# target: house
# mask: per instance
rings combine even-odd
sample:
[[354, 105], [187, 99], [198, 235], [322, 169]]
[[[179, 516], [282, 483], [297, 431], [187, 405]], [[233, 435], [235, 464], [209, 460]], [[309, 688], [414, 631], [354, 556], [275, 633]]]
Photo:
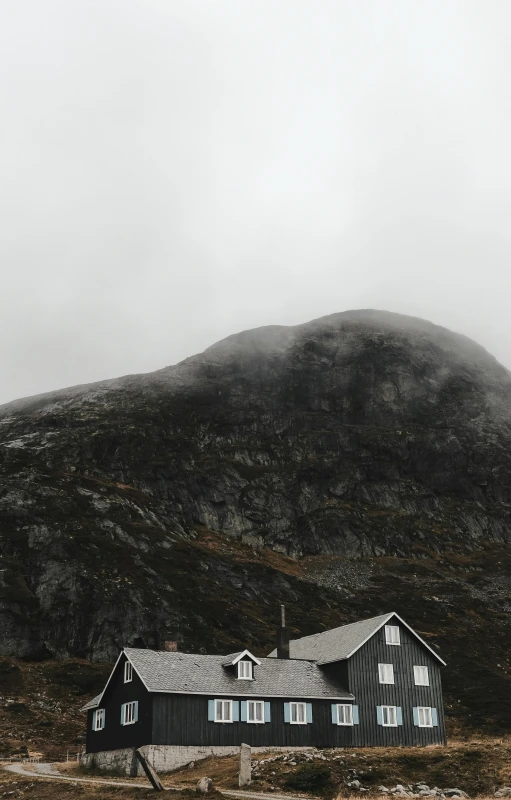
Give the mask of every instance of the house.
[[284, 624], [278, 634], [278, 648], [263, 659], [246, 650], [226, 656], [195, 654], [127, 648], [122, 651], [102, 693], [87, 704], [87, 736], [85, 763], [132, 770], [134, 748], [142, 748], [157, 770], [165, 771], [206, 755], [235, 753], [242, 742], [257, 748], [376, 746], [446, 744], [440, 669], [445, 662], [410, 626], [394, 612], [291, 641]]

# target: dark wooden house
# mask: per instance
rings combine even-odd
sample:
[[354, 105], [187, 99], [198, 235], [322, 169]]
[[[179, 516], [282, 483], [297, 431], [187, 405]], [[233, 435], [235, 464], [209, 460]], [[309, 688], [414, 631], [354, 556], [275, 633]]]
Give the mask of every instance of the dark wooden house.
[[87, 704], [87, 753], [106, 753], [147, 745], [160, 755], [159, 767], [197, 758], [202, 753], [232, 753], [243, 741], [254, 747], [315, 747], [445, 744], [445, 734], [440, 669], [444, 662], [435, 651], [396, 614], [392, 613], [288, 642], [285, 627], [280, 631], [278, 648], [266, 658], [257, 658], [247, 650], [227, 656], [203, 655], [127, 648], [121, 653], [103, 692]]

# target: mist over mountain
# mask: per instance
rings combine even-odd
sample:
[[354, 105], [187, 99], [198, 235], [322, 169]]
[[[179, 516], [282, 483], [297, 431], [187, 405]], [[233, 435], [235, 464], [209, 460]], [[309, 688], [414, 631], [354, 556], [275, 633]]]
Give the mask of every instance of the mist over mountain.
[[32, 658], [80, 655], [95, 660], [113, 659], [122, 645], [138, 641], [154, 647], [164, 638], [177, 639], [184, 650], [227, 652], [242, 644], [264, 653], [272, 644], [278, 604], [285, 601], [294, 633], [305, 634], [374, 613], [397, 610], [451, 660], [446, 690], [465, 697], [455, 713], [470, 708], [469, 695], [479, 684], [467, 655], [490, 674], [485, 691], [496, 721], [505, 713], [510, 684], [509, 648], [511, 625], [511, 374], [475, 342], [426, 321], [380, 311], [364, 310], [336, 314], [295, 327], [269, 326], [233, 335], [179, 364], [145, 375], [136, 375], [19, 400], [0, 407], [0, 653]]

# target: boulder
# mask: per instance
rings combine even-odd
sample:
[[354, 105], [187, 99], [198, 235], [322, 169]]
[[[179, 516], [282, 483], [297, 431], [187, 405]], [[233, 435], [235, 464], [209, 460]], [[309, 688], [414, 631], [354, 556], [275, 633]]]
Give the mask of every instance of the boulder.
[[214, 791], [213, 782], [211, 778], [207, 777], [203, 777], [199, 779], [196, 788], [197, 792], [206, 794]]

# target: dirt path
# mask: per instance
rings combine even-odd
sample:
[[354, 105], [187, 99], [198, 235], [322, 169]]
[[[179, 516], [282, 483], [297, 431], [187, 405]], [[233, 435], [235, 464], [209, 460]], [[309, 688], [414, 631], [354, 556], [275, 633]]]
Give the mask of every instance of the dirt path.
[[[51, 763], [35, 763], [31, 765], [33, 770], [26, 770], [22, 764], [9, 764], [3, 768], [8, 771], [26, 777], [69, 782], [74, 783], [78, 782], [83, 783], [148, 789], [152, 791], [152, 787], [147, 784], [91, 778], [65, 776], [55, 771]], [[243, 800], [277, 800], [311, 800], [306, 795], [298, 796], [256, 792], [219, 789], [224, 795], [235, 798], [243, 798]], [[174, 786], [166, 786], [164, 790], [173, 791], [181, 791], [186, 787]]]

